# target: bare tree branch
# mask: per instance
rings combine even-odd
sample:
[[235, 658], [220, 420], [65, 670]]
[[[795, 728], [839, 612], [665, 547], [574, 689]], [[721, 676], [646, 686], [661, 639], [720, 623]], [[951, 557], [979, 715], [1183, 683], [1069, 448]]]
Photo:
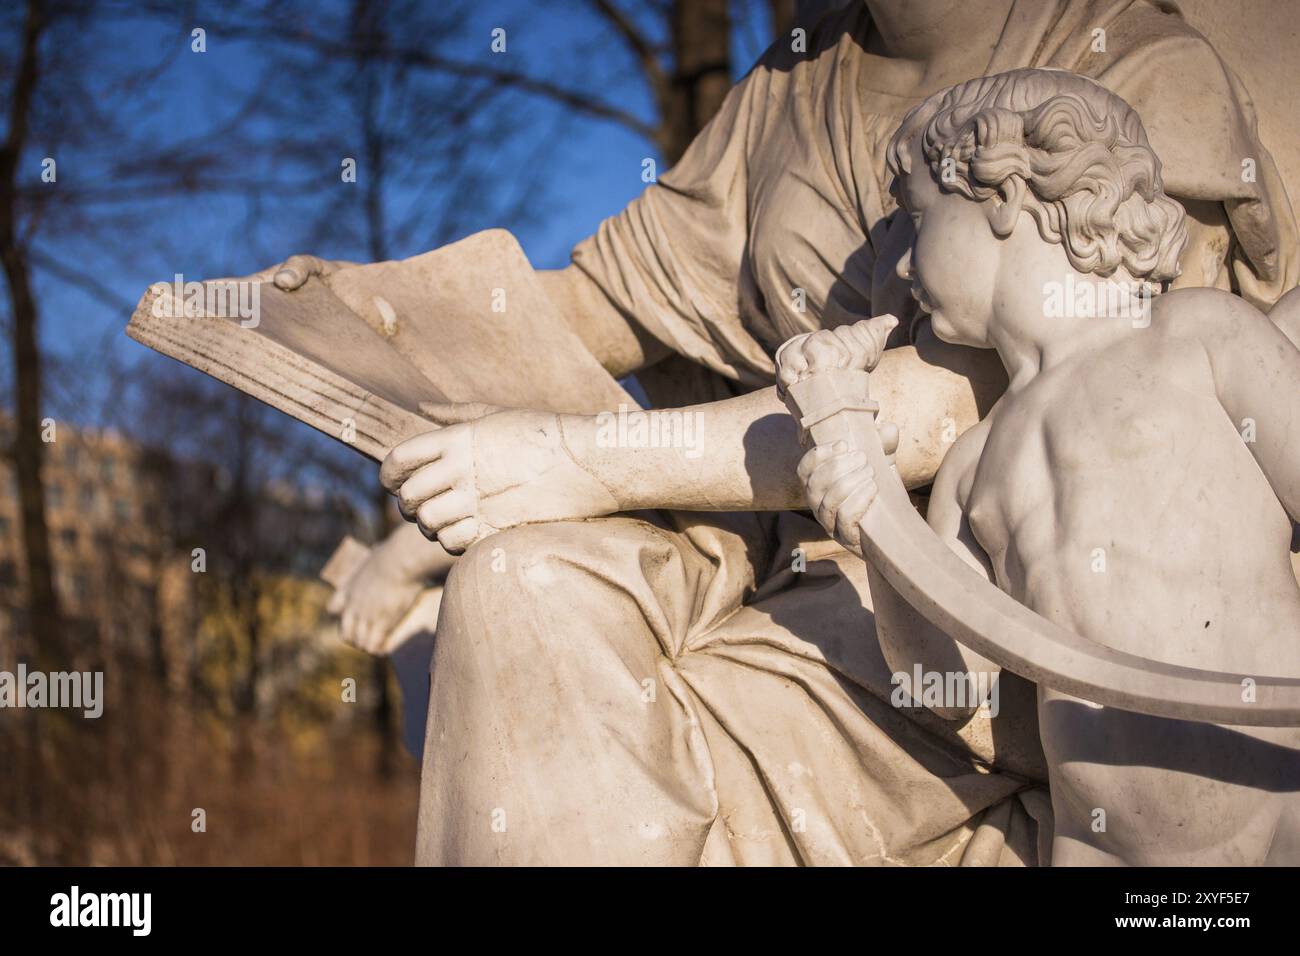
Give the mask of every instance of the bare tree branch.
[[590, 0], [595, 9], [607, 20], [624, 39], [637, 59], [655, 91], [658, 98], [667, 85], [667, 75], [660, 60], [660, 52], [653, 46], [625, 13], [610, 0]]
[[[577, 113], [618, 123], [650, 141], [657, 140], [657, 131], [653, 126], [627, 110], [596, 98], [587, 92], [571, 88], [515, 70], [503, 68], [481, 62], [461, 60], [411, 48], [361, 49], [357, 45], [339, 43], [318, 37], [294, 34], [277, 37], [282, 42], [307, 47], [325, 56], [339, 57], [372, 56], [383, 61], [440, 72], [448, 75], [483, 81], [499, 87], [509, 87], [522, 92], [547, 98]], [[221, 32], [228, 36], [266, 41], [264, 31], [233, 25], [221, 26]]]

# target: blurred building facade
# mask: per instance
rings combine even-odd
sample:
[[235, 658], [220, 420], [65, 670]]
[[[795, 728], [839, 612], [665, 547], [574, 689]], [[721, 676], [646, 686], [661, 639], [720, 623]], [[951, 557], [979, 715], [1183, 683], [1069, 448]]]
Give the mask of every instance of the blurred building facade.
[[[116, 433], [59, 424], [46, 448], [43, 481], [64, 645], [60, 650], [68, 667], [102, 669], [107, 662], [125, 659], [153, 668], [173, 691], [186, 691], [217, 632], [252, 632], [265, 638], [250, 653], [284, 658], [284, 649], [273, 646], [286, 629], [303, 641], [325, 642], [328, 622], [319, 611], [327, 595], [316, 576], [343, 535], [354, 530], [349, 507], [312, 490], [281, 481], [232, 495], [230, 475], [212, 464], [181, 461]], [[11, 669], [28, 626], [21, 521], [12, 463], [0, 460], [0, 668]], [[233, 599], [224, 586], [232, 583], [253, 589], [251, 604]]]

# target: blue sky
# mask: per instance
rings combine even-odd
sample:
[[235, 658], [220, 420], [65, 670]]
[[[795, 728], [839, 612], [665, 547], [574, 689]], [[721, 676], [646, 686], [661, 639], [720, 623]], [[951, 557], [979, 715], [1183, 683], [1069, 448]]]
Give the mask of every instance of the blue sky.
[[[167, 362], [120, 334], [128, 316], [122, 305], [134, 302], [149, 284], [181, 271], [187, 278], [250, 273], [300, 251], [348, 259], [368, 259], [355, 216], [343, 216], [325, 229], [308, 221], [335, 201], [358, 207], [358, 186], [340, 183], [338, 154], [356, 140], [359, 120], [354, 104], [341, 97], [326, 98], [296, 123], [339, 147], [314, 156], [279, 154], [277, 120], [262, 119], [257, 154], [235, 157], [237, 168], [269, 179], [293, 178], [286, 201], [253, 206], [239, 196], [121, 196], [88, 212], [92, 228], [43, 229], [34, 244], [42, 255], [93, 275], [99, 293], [41, 269], [36, 272], [45, 346], [52, 357], [48, 400], [58, 415], [88, 423], [115, 421], [113, 400], [120, 383], [100, 372], [125, 367], [131, 376], [149, 376]], [[392, 242], [391, 258], [418, 254], [437, 244], [437, 229], [455, 229], [450, 239], [496, 225], [513, 229], [537, 268], [562, 267], [573, 245], [642, 191], [642, 159], [657, 156], [651, 143], [616, 123], [574, 115], [542, 97], [510, 93], [480, 119], [502, 132], [487, 130], [470, 155], [477, 182], [469, 195], [437, 177], [443, 156], [418, 157], [393, 170], [384, 199], [386, 216], [397, 221], [416, 210], [432, 224]], [[130, 135], [51, 136], [31, 143], [22, 168], [33, 184], [39, 182], [41, 157], [56, 156], [61, 187], [95, 186], [113, 194], [124, 166], [147, 159], [149, 147], [193, 138], [229, 162], [219, 132], [246, 98], [257, 92], [281, 96], [271, 43], [223, 33], [223, 7], [199, 3], [191, 22], [206, 29], [206, 53], [194, 53], [180, 24], [130, 18], [93, 23], [84, 39], [89, 55], [110, 56], [88, 81], [95, 106]], [[649, 122], [654, 112], [649, 92], [623, 47], [583, 0], [478, 0], [468, 15], [427, 41], [427, 48], [463, 60], [499, 63], [576, 88], [589, 89]], [[738, 74], [759, 54], [769, 34], [763, 2], [737, 4], [741, 20], [732, 36]], [[349, 4], [334, 1], [317, 6], [319, 19], [302, 28], [324, 30]], [[502, 215], [501, 198], [522, 186], [527, 216]], [[507, 30], [507, 54], [490, 51], [491, 31], [499, 25]], [[639, 2], [623, 2], [652, 31], [658, 27]], [[138, 78], [142, 66], [154, 71], [144, 83]], [[439, 212], [455, 203], [455, 216]]]

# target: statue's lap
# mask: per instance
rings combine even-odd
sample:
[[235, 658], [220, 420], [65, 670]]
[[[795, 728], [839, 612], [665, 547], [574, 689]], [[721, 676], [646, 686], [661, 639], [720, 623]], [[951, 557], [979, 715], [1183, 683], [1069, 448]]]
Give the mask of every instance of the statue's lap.
[[[924, 712], [901, 712], [889, 704], [892, 685], [875, 641], [864, 566], [802, 516], [656, 514], [645, 520], [627, 517], [526, 526], [494, 535], [470, 549], [449, 578], [439, 627], [425, 773], [426, 803], [468, 783], [438, 756], [436, 727], [482, 739], [482, 746], [511, 749], [507, 772], [518, 789], [555, 788], [559, 778], [590, 782], [601, 764], [619, 783], [611, 790], [642, 794], [628, 806], [677, 807], [684, 819], [663, 824], [697, 857], [746, 862], [930, 862], [964, 853], [974, 824], [1026, 786], [1022, 780], [976, 766], [993, 755], [993, 722], [978, 719], [959, 729]], [[1005, 858], [1033, 862], [1033, 828], [1018, 801], [1015, 812], [999, 809], [1014, 840]], [[513, 700], [529, 715], [526, 728], [493, 725], [495, 709], [476, 723], [464, 716], [486, 701]], [[444, 845], [424, 832], [444, 825], [425, 806], [420, 845]], [[456, 682], [471, 667], [478, 682]]]

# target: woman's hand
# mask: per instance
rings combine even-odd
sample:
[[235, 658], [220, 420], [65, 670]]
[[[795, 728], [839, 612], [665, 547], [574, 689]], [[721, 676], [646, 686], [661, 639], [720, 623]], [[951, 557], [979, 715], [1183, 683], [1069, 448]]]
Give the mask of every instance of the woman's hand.
[[400, 512], [430, 538], [436, 538], [448, 551], [457, 554], [492, 533], [525, 523], [604, 516], [623, 510], [617, 496], [578, 462], [565, 437], [565, 421], [580, 431], [590, 430], [591, 422], [584, 417], [523, 410], [495, 410], [485, 406], [424, 406], [421, 410], [434, 420], [449, 423], [446, 427], [414, 437], [394, 447], [381, 465], [380, 482], [397, 497]]
[[352, 262], [324, 260], [312, 255], [294, 255], [278, 266], [268, 271], [276, 287], [285, 291], [293, 291], [303, 286], [311, 276], [323, 279], [342, 268], [354, 267], [358, 264]]
[[335, 592], [327, 606], [328, 611], [341, 616], [340, 637], [344, 642], [370, 654], [381, 655], [388, 652], [387, 639], [426, 588], [445, 575], [453, 562], [437, 545], [414, 533], [414, 541], [406, 526], [401, 526], [385, 540], [374, 546], [368, 558]]

